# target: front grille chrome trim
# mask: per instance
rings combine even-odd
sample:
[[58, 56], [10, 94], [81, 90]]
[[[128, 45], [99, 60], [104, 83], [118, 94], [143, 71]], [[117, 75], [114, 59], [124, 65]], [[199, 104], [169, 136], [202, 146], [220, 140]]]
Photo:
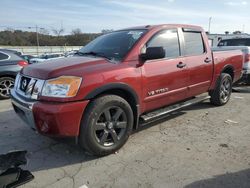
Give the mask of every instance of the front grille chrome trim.
[[[19, 74], [18, 74], [16, 78], [15, 86], [14, 87], [17, 93], [23, 97], [26, 98], [30, 99], [34, 99], [37, 100], [39, 95], [40, 94], [41, 94], [43, 86], [45, 82], [45, 80], [43, 80], [35, 78], [30, 77], [25, 75]], [[20, 89], [21, 83], [21, 81], [23, 77], [28, 78], [30, 79], [29, 83], [25, 91], [23, 91]]]
[[38, 99], [38, 97], [42, 92], [43, 87], [45, 82], [44, 80], [36, 80], [36, 82], [33, 88], [31, 96], [31, 99]]

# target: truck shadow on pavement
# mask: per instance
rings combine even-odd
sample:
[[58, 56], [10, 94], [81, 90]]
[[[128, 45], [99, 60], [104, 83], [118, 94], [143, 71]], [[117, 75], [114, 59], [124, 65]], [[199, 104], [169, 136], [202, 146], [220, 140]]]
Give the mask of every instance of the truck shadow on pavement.
[[137, 130], [133, 131], [133, 135], [135, 133], [137, 133], [146, 129], [150, 128], [154, 126], [156, 126], [162, 123], [171, 119], [173, 119], [185, 114], [187, 112], [177, 111], [173, 113], [171, 113], [156, 120], [150, 122], [144, 123], [146, 124], [140, 123], [139, 122], [139, 126]]
[[250, 186], [250, 169], [246, 169], [238, 172], [232, 173], [227, 173], [222, 175], [218, 175], [212, 178], [204, 180], [197, 181], [185, 186], [184, 188], [223, 188], [221, 187], [230, 188], [249, 188]]
[[210, 103], [208, 99], [207, 101], [206, 101], [192, 105], [187, 107], [182, 110], [185, 111], [189, 111], [200, 110], [204, 110], [212, 108], [216, 108], [216, 106]]
[[153, 126], [157, 126], [159, 124], [169, 120], [172, 119], [176, 118], [183, 115], [187, 113], [187, 111], [200, 110], [212, 108], [216, 108], [216, 106], [212, 105], [209, 101], [205, 101], [205, 102], [198, 103], [174, 112], [160, 118], [154, 121], [143, 124], [138, 124], [140, 125], [138, 129], [139, 130], [134, 131], [134, 133], [136, 133], [143, 130], [147, 129]]
[[250, 93], [250, 86], [237, 86], [233, 88], [233, 92], [236, 93]]

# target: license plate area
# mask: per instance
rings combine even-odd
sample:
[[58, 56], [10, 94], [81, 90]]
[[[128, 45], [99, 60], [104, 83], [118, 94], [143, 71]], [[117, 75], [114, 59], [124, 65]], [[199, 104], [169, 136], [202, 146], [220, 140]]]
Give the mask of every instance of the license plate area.
[[21, 106], [14, 104], [16, 103], [12, 103], [14, 110], [19, 117], [31, 128], [34, 130], [36, 130], [36, 129], [35, 125], [32, 111], [28, 110], [25, 108], [19, 107]]

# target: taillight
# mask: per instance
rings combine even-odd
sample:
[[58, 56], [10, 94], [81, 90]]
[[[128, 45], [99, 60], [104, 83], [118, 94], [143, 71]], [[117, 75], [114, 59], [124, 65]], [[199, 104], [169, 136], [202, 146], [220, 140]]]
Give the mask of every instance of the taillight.
[[250, 60], [250, 54], [248, 53], [246, 53], [245, 56], [245, 62], [249, 62]]
[[28, 65], [29, 64], [25, 61], [19, 61], [18, 64], [19, 66], [24, 67]]

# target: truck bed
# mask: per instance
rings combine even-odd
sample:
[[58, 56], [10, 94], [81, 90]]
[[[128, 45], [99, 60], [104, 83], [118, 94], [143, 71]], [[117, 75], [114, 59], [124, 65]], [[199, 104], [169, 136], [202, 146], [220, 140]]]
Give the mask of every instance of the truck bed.
[[[214, 70], [215, 80], [220, 75], [222, 70], [224, 70], [225, 66], [229, 64], [230, 65], [233, 67], [233, 74], [234, 72], [233, 82], [235, 82], [240, 79], [242, 72], [243, 64], [245, 59], [243, 55], [241, 54], [243, 53], [242, 50], [229, 48], [228, 47], [224, 48], [219, 47], [217, 48], [212, 48], [212, 53], [214, 61]], [[239, 63], [240, 62], [242, 63]]]

